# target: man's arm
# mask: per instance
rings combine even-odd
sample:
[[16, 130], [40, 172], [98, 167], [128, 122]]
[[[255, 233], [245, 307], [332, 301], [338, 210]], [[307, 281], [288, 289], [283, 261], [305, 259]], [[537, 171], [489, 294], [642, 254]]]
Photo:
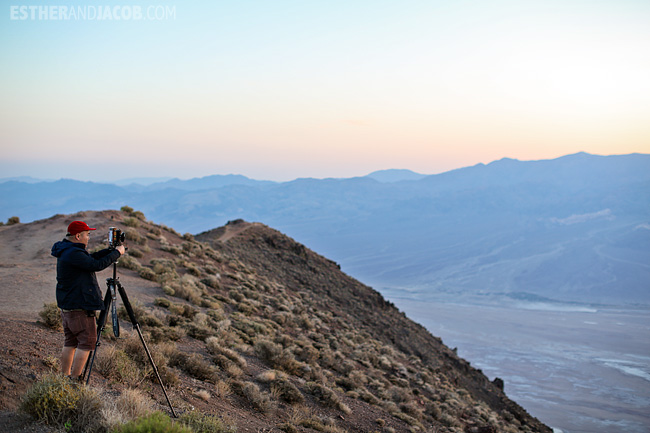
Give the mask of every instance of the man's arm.
[[95, 259], [100, 259], [111, 253], [114, 250], [110, 249], [106, 248], [101, 250], [89, 254]]
[[109, 250], [109, 253], [100, 258], [96, 258], [81, 250], [71, 252], [67, 258], [70, 264], [74, 266], [91, 272], [100, 271], [106, 268], [116, 261], [124, 252], [124, 246], [119, 246], [113, 250]]

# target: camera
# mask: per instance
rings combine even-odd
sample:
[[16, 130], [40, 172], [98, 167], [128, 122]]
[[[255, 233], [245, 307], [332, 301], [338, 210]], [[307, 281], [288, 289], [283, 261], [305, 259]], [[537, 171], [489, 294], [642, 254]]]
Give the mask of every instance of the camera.
[[109, 248], [113, 249], [121, 245], [125, 240], [125, 233], [119, 229], [115, 227], [109, 227], [108, 238]]

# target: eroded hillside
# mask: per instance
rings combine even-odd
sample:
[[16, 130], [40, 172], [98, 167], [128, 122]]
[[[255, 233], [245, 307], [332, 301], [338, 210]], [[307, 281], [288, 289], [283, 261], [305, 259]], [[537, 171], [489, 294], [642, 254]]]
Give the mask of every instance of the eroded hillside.
[[[551, 432], [503, 394], [501, 389], [421, 327], [404, 316], [379, 293], [342, 273], [337, 265], [263, 224], [238, 221], [194, 237], [148, 221], [142, 213], [124, 207], [122, 211], [87, 212], [3, 228], [0, 235], [5, 242], [28, 233], [40, 233], [42, 226], [63, 228], [73, 219], [83, 219], [99, 230], [89, 248], [102, 248], [101, 236], [111, 225], [125, 229], [129, 251], [120, 261], [119, 274], [127, 289], [152, 352], [176, 407], [185, 412], [193, 407], [221, 415], [241, 431], [279, 429], [288, 432], [330, 431], [369, 432]], [[133, 334], [115, 341], [108, 333], [98, 355], [98, 364], [92, 380], [120, 392], [136, 383], [164, 407]], [[30, 260], [44, 260], [42, 248], [34, 253], [24, 252], [15, 267], [22, 272], [19, 284], [30, 271]], [[9, 369], [10, 357], [2, 361], [3, 376], [12, 377]], [[58, 347], [58, 341], [51, 341], [50, 353]], [[4, 268], [3, 282], [12, 271]]]

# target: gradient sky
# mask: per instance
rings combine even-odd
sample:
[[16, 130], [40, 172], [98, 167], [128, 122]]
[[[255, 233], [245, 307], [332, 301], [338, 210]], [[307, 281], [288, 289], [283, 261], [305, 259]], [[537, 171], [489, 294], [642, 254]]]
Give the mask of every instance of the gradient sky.
[[[0, 26], [0, 177], [27, 175], [36, 177], [99, 180], [152, 176], [189, 177], [236, 173], [259, 179], [288, 180], [300, 177], [348, 177], [388, 168], [407, 168], [423, 173], [434, 173], [502, 158], [545, 159], [582, 151], [598, 154], [650, 153], [650, 1], [511, 0], [507, 1], [328, 0], [130, 1], [13, 1], [3, 2]], [[159, 20], [11, 20], [10, 5], [122, 5], [167, 6], [176, 16]]]

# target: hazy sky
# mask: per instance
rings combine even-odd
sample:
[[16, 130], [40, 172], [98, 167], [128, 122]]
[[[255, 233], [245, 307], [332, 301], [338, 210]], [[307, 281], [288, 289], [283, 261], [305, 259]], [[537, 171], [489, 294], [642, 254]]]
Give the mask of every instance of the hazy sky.
[[[426, 174], [503, 158], [545, 159], [582, 151], [599, 154], [650, 153], [650, 1], [512, 0], [508, 1], [326, 0], [132, 1], [98, 0], [75, 2], [3, 1], [0, 28], [0, 107], [1, 177], [24, 175], [99, 180], [144, 176], [192, 177], [235, 172], [259, 179], [287, 180], [299, 177], [347, 177], [387, 168], [408, 168]], [[74, 6], [88, 14], [85, 19], [63, 18], [59, 5]], [[49, 5], [46, 11], [18, 7], [28, 5]], [[91, 19], [110, 8], [111, 17]], [[139, 8], [144, 19], [134, 19]], [[42, 19], [45, 12], [54, 19]]]

